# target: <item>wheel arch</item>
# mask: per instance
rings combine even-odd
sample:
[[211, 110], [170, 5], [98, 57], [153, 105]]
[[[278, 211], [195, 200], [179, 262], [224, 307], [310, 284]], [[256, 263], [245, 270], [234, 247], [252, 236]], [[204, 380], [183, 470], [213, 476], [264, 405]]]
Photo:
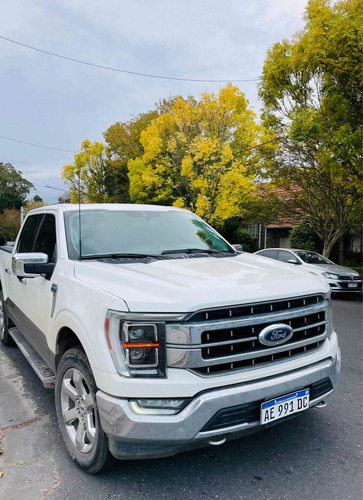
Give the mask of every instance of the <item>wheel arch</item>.
[[55, 365], [57, 370], [60, 361], [64, 353], [73, 347], [80, 346], [84, 351], [84, 348], [79, 338], [76, 334], [71, 328], [67, 327], [62, 327], [58, 333], [56, 341], [56, 348]]

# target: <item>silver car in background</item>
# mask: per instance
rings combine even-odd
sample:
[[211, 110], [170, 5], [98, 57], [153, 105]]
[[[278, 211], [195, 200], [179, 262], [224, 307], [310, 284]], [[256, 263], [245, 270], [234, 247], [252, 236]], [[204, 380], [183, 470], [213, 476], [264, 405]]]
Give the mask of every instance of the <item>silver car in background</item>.
[[323, 276], [329, 282], [332, 292], [355, 292], [360, 293], [362, 290], [362, 281], [358, 272], [350, 268], [338, 265], [316, 252], [307, 250], [298, 249], [268, 248], [256, 252], [254, 254], [278, 260], [285, 263], [304, 266], [303, 268], [312, 273]]

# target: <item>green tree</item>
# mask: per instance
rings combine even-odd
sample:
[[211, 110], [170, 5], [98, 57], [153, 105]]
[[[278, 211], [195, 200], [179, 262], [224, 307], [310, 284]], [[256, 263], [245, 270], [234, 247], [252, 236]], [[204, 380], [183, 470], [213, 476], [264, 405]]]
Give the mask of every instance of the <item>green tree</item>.
[[6, 191], [0, 194], [0, 214], [1, 212], [2, 214], [5, 209], [10, 209], [8, 210], [14, 209], [18, 210], [23, 206], [24, 202], [23, 197], [18, 193], [14, 191]]
[[289, 237], [291, 245], [294, 248], [314, 251], [318, 251], [319, 239], [317, 235], [308, 224], [302, 223], [294, 227], [291, 232]]
[[176, 206], [189, 208], [205, 219], [218, 225], [228, 218], [243, 215], [244, 205], [252, 199], [252, 194], [255, 190], [254, 179], [258, 169], [258, 150], [256, 146], [263, 136], [263, 129], [257, 125], [253, 111], [249, 107], [245, 96], [238, 88], [229, 84], [216, 94], [204, 92], [199, 102], [192, 97], [171, 99], [163, 103], [161, 107], [164, 111], [141, 132], [141, 143], [143, 147], [143, 155], [128, 161], [130, 184], [130, 199], [137, 203], [149, 203], [172, 204]]
[[[9, 209], [19, 206], [20, 207], [24, 202], [29, 191], [34, 188], [33, 184], [24, 178], [21, 171], [16, 170], [10, 163], [4, 163], [0, 162], [0, 195], [2, 198], [2, 209], [9, 208]], [[7, 201], [11, 205], [6, 206]]]
[[289, 204], [290, 210], [307, 218], [309, 224], [319, 236], [324, 245], [323, 254], [328, 257], [335, 243], [360, 222], [362, 209], [362, 168], [361, 155], [362, 133], [362, 85], [363, 81], [362, 62], [362, 6], [360, 0], [342, 0], [334, 3], [328, 0], [310, 0], [306, 9], [304, 29], [291, 39], [276, 44], [269, 50], [265, 61], [260, 87], [260, 96], [264, 103], [263, 122], [276, 135], [277, 144], [268, 151], [268, 173], [287, 189], [293, 185], [294, 191]]
[[257, 250], [256, 245], [256, 243], [253, 237], [250, 233], [246, 228], [239, 227], [235, 232], [233, 236], [233, 243], [236, 244], [241, 244], [245, 252], [249, 252], [251, 253]]

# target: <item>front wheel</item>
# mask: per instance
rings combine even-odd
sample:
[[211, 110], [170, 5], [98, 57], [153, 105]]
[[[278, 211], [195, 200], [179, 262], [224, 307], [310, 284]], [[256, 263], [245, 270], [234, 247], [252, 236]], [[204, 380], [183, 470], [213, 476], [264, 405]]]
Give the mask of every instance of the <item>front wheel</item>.
[[0, 341], [1, 341], [3, 345], [8, 346], [12, 344], [13, 344], [13, 340], [9, 333], [9, 319], [6, 312], [5, 304], [3, 298], [3, 292], [4, 291], [0, 290]]
[[91, 473], [98, 473], [106, 468], [110, 457], [107, 437], [101, 428], [96, 399], [97, 388], [92, 374], [88, 360], [84, 352], [79, 346], [71, 349], [64, 354], [57, 369], [55, 388], [55, 402], [58, 421], [65, 444], [72, 459], [85, 471]]

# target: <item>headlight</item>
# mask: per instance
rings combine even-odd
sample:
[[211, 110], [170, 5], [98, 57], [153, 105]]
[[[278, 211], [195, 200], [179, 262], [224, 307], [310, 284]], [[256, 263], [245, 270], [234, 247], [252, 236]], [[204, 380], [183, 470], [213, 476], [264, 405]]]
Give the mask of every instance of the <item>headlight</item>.
[[165, 325], [166, 321], [174, 321], [182, 319], [185, 315], [165, 314], [166, 315], [148, 314], [122, 313], [115, 311], [108, 311], [105, 320], [105, 333], [109, 349], [116, 368], [121, 375], [129, 377], [165, 377], [166, 358], [165, 337]]
[[326, 278], [329, 279], [337, 280], [339, 277], [339, 275], [333, 273], [325, 272], [321, 274]]

